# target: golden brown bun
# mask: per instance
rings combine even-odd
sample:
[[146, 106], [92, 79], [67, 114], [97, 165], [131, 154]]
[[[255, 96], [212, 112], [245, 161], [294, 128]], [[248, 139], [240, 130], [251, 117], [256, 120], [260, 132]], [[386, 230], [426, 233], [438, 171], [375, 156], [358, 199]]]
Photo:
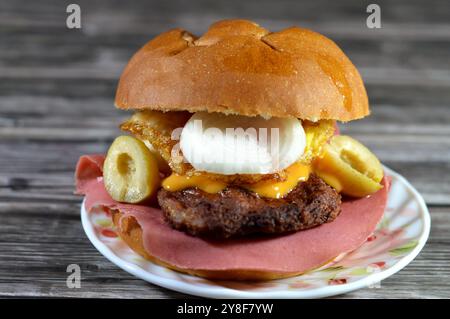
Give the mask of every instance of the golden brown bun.
[[369, 114], [368, 98], [361, 78], [356, 68], [334, 42], [324, 36], [309, 30], [295, 27], [272, 33], [253, 22], [245, 20], [224, 20], [213, 24], [205, 34], [199, 38], [182, 29], [175, 29], [162, 34], [150, 41], [133, 56], [121, 76], [115, 100], [116, 107], [123, 109], [147, 109], [167, 111], [178, 111], [183, 110], [193, 112], [203, 111], [252, 116], [256, 115], [282, 117], [294, 117], [311, 120], [328, 119], [348, 121], [364, 117]]
[[267, 280], [291, 277], [302, 274], [300, 273], [278, 273], [259, 271], [238, 270], [218, 271], [202, 270], [182, 269], [162, 261], [151, 255], [151, 252], [147, 252], [143, 246], [142, 233], [142, 229], [134, 217], [130, 216], [125, 216], [120, 212], [115, 209], [112, 213], [113, 222], [116, 227], [118, 234], [127, 245], [139, 255], [148, 260], [160, 265], [176, 271], [210, 279], [233, 280]]

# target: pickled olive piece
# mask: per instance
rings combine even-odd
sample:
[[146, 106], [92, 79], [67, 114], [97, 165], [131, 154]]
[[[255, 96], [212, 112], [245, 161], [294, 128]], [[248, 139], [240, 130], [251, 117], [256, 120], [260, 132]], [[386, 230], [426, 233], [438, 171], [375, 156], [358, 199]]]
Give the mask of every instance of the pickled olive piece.
[[157, 160], [143, 142], [135, 138], [128, 136], [120, 136], [114, 140], [108, 151], [104, 164], [103, 172], [105, 188], [114, 200], [129, 203], [138, 203], [151, 198], [156, 192], [160, 185], [160, 180]]
[[324, 146], [323, 152], [322, 156], [314, 161], [314, 170], [317, 175], [338, 191], [344, 194], [356, 197], [361, 197], [372, 194], [377, 191], [382, 187], [380, 183], [383, 177], [383, 169], [381, 164], [375, 155], [363, 145], [349, 136], [339, 135], [331, 138], [330, 143]]

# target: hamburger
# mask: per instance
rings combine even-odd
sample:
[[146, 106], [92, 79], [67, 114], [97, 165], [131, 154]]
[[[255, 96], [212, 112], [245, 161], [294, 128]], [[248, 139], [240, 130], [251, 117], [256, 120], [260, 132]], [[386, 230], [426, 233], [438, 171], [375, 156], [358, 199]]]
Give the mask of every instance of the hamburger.
[[85, 195], [86, 210], [101, 206], [109, 212], [118, 234], [130, 248], [146, 259], [177, 271], [213, 279], [260, 280], [293, 276], [323, 265], [342, 254], [356, 249], [371, 235], [384, 212], [389, 184], [379, 161], [371, 151], [351, 137], [340, 135], [336, 123], [361, 119], [369, 114], [367, 93], [357, 69], [333, 41], [315, 32], [297, 26], [273, 33], [253, 22], [245, 20], [225, 20], [213, 24], [200, 38], [179, 28], [161, 34], [144, 45], [132, 58], [121, 75], [115, 99], [116, 108], [135, 112], [120, 127], [129, 134], [115, 139], [106, 155], [85, 155], [80, 158], [75, 172], [77, 193]]

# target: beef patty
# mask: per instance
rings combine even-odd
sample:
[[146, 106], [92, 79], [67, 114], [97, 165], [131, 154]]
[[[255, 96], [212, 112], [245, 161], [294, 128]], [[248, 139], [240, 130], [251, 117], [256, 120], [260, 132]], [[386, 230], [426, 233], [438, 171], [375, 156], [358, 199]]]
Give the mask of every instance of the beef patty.
[[237, 187], [229, 187], [216, 194], [210, 194], [195, 188], [190, 188], [180, 191], [171, 192], [161, 189], [158, 194], [158, 201], [164, 212], [166, 218], [175, 229], [181, 230], [195, 236], [202, 236], [224, 238], [242, 236], [256, 233], [279, 234], [311, 228], [334, 220], [340, 213], [341, 196], [316, 175], [311, 175], [307, 181], [299, 184], [285, 197], [280, 199], [262, 198], [253, 192]]

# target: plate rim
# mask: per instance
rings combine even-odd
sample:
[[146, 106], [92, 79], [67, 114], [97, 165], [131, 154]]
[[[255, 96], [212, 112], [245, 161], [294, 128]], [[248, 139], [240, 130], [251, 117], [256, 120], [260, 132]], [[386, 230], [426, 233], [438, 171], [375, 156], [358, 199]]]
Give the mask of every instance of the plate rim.
[[[143, 280], [151, 283], [171, 290], [196, 296], [211, 298], [320, 298], [343, 294], [359, 289], [367, 287], [381, 281], [393, 275], [408, 265], [419, 253], [425, 245], [430, 234], [431, 220], [428, 208], [422, 196], [408, 180], [398, 173], [384, 165], [383, 165], [385, 172], [402, 183], [412, 196], [417, 202], [420, 210], [420, 217], [424, 225], [417, 244], [411, 252], [404, 256], [388, 269], [373, 273], [366, 276], [353, 282], [334, 286], [328, 286], [306, 290], [261, 291], [247, 291], [237, 290], [225, 287], [218, 287], [214, 290], [200, 288], [192, 283], [181, 282], [175, 279], [169, 278], [164, 278], [146, 271], [137, 265], [129, 262], [122, 259], [96, 236], [94, 227], [88, 218], [88, 214], [84, 207], [85, 199], [84, 197], [81, 206], [81, 218], [82, 226], [89, 240], [100, 253], [111, 262], [120, 268]], [[183, 274], [187, 276], [191, 275]]]

